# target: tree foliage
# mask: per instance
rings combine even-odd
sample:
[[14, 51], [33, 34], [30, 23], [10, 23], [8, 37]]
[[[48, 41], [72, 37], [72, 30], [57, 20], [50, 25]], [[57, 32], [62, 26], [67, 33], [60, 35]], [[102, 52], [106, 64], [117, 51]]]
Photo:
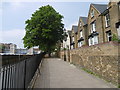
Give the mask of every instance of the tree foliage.
[[0, 50], [4, 50], [5, 48], [5, 46], [4, 45], [0, 45]]
[[63, 33], [64, 24], [62, 22], [63, 16], [57, 12], [55, 10], [52, 6], [46, 5], [48, 6], [43, 6], [38, 9], [40, 10], [36, 10], [36, 13], [35, 11], [33, 15], [32, 13], [32, 17], [25, 22], [26, 24], [25, 31], [26, 29], [26, 34], [23, 39], [24, 41], [24, 47], [29, 48], [36, 46], [39, 46], [40, 50], [42, 50], [46, 52], [49, 52], [55, 49], [55, 46], [58, 41], [63, 39], [64, 38]]

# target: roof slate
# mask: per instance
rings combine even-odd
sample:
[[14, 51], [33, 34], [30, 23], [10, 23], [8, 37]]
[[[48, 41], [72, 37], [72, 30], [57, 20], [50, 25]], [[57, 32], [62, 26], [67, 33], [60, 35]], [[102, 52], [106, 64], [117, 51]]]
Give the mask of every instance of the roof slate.
[[107, 8], [107, 4], [90, 4], [92, 5], [101, 13], [103, 13]]
[[80, 17], [85, 25], [87, 24], [87, 17]]
[[72, 28], [76, 34], [77, 30], [78, 32], [78, 26], [72, 26]]

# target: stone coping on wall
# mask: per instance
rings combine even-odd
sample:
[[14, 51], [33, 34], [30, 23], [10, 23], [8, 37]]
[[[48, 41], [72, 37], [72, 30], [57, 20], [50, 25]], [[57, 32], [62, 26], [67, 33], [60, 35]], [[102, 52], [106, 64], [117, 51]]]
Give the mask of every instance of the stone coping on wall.
[[73, 50], [74, 50], [82, 48], [86, 48], [98, 46], [105, 45], [109, 45], [120, 46], [120, 43], [119, 43], [115, 41], [111, 41], [109, 42], [101, 43], [89, 46], [87, 45], [85, 45], [81, 47], [79, 47], [75, 49], [70, 49]]

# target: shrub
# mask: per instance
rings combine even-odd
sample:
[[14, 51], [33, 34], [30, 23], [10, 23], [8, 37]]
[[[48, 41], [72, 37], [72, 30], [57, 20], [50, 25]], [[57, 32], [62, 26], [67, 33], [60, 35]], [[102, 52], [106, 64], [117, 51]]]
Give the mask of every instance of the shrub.
[[120, 39], [115, 35], [117, 34], [113, 34], [112, 41], [116, 41], [120, 43]]

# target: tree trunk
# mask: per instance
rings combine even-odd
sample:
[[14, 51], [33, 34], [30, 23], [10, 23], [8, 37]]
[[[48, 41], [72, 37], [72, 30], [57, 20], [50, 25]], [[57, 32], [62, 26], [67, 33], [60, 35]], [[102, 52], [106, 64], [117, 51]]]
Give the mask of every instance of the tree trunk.
[[48, 53], [49, 57], [51, 57], [51, 53], [50, 52]]

